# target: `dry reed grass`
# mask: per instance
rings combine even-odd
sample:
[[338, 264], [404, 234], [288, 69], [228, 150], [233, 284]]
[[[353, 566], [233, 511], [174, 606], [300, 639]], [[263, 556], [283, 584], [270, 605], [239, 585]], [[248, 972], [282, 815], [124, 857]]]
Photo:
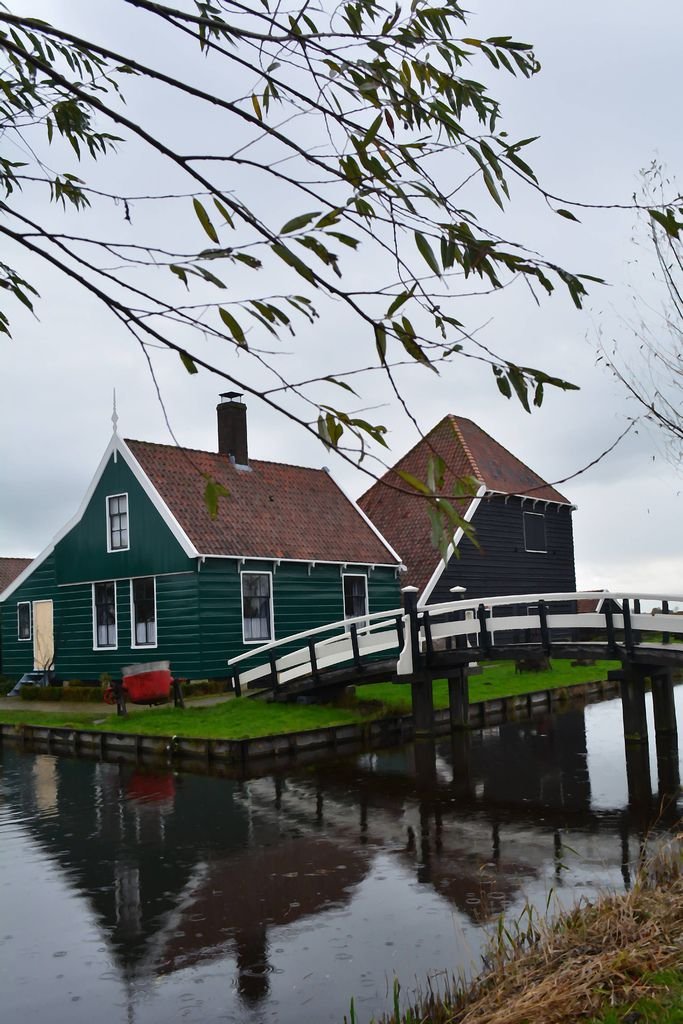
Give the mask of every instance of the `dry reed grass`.
[[655, 993], [648, 974], [672, 968], [683, 969], [683, 833], [664, 846], [640, 872], [633, 889], [626, 894], [606, 895], [591, 904], [584, 903], [561, 915], [553, 924], [533, 923], [530, 909], [525, 927], [519, 927], [513, 936], [501, 928], [487, 955], [488, 970], [471, 986], [457, 985], [442, 998], [430, 994], [422, 1003], [398, 1016], [395, 1011], [384, 1024], [529, 1024], [564, 1024], [601, 1015], [609, 1006], [626, 1005]]

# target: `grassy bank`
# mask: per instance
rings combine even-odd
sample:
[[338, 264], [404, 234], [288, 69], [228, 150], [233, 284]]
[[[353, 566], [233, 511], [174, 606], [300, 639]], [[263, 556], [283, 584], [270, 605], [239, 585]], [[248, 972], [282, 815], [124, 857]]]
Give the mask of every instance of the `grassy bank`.
[[[383, 1017], [383, 1024], [563, 1024], [586, 1021], [614, 1024], [676, 1024], [683, 1022], [683, 845], [679, 835], [640, 874], [632, 890], [627, 894], [610, 895], [562, 914], [553, 924], [535, 924], [530, 913], [512, 935], [502, 927], [487, 952], [488, 970], [470, 985], [454, 983], [444, 998], [427, 997], [412, 1008]], [[351, 1020], [360, 1024], [352, 1009]]]
[[[156, 735], [168, 735], [212, 739], [243, 739], [354, 723], [411, 712], [409, 686], [386, 683], [357, 687], [356, 699], [341, 706], [322, 705], [272, 704], [254, 700], [230, 700], [224, 703], [178, 709], [169, 706], [148, 710], [130, 706], [128, 718], [106, 715], [96, 706], [75, 712], [65, 710], [56, 702], [54, 710], [40, 710], [14, 699], [0, 699], [0, 722], [10, 724], [26, 724]], [[473, 677], [469, 687], [471, 701], [500, 697], [605, 678], [612, 662], [599, 662], [595, 666], [571, 668], [568, 662], [556, 661], [552, 671], [515, 674], [513, 663], [495, 663], [488, 665], [482, 675]], [[435, 707], [448, 706], [448, 693], [445, 679], [434, 682]]]
[[10, 724], [26, 724], [89, 729], [146, 735], [176, 735], [190, 738], [231, 739], [252, 738], [354, 723], [377, 717], [384, 712], [381, 707], [343, 707], [316, 705], [269, 704], [252, 700], [231, 700], [226, 703], [177, 709], [171, 706], [145, 710], [130, 707], [128, 716], [124, 718], [112, 714], [103, 719], [101, 712], [69, 714], [59, 709], [58, 703], [55, 712], [27, 710], [8, 711], [0, 706], [0, 722]]
[[[506, 697], [548, 689], [565, 687], [575, 684], [607, 679], [608, 670], [620, 667], [620, 662], [599, 661], [593, 666], [582, 666], [572, 667], [570, 662], [557, 660], [550, 671], [516, 673], [514, 662], [503, 661], [486, 664], [481, 675], [472, 676], [469, 685], [470, 702]], [[411, 709], [410, 687], [403, 685], [385, 683], [357, 687], [357, 696], [363, 700], [379, 700], [387, 707], [399, 713], [409, 713]], [[448, 708], [448, 689], [446, 680], [436, 680], [433, 686], [435, 708]]]

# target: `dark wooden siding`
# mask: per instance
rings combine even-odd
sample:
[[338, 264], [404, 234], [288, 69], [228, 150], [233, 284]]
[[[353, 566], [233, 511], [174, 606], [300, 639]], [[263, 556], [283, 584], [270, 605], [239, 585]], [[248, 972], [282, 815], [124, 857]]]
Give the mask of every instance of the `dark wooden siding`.
[[[459, 557], [453, 556], [433, 591], [428, 603], [437, 603], [451, 600], [450, 588], [457, 585], [467, 587], [465, 598], [488, 597], [530, 593], [569, 592], [576, 590], [571, 512], [568, 506], [548, 505], [545, 514], [547, 553], [525, 552], [523, 525], [523, 507], [520, 499], [512, 498], [506, 504], [504, 498], [496, 496], [480, 503], [473, 520], [480, 549], [464, 537], [459, 546]], [[535, 510], [529, 501], [523, 506], [526, 511], [544, 511], [540, 503]]]

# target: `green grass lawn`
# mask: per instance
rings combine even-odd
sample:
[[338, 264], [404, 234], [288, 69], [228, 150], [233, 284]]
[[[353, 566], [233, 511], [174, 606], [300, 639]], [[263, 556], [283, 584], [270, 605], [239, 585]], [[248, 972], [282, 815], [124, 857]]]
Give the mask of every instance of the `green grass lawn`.
[[[33, 709], [29, 703], [8, 702], [0, 697], [0, 722], [10, 724], [27, 724], [155, 735], [175, 735], [188, 737], [242, 739], [355, 723], [389, 715], [409, 713], [411, 709], [410, 686], [384, 683], [356, 687], [357, 702], [344, 707], [320, 705], [270, 704], [252, 699], [235, 699], [220, 704], [188, 707], [184, 710], [171, 707], [140, 710], [130, 707], [128, 717], [104, 716], [97, 706], [77, 714], [66, 713], [56, 703], [54, 712]], [[593, 667], [571, 668], [569, 662], [555, 661], [553, 671], [515, 674], [513, 662], [490, 663], [482, 675], [474, 676], [470, 682], [470, 701], [501, 697], [606, 678], [607, 671], [619, 663], [599, 662]], [[446, 680], [437, 680], [434, 684], [435, 707], [440, 708], [449, 706]]]
[[[599, 661], [593, 666], [572, 668], [569, 661], [552, 661], [553, 669], [549, 671], [516, 673], [514, 662], [504, 661], [485, 664], [483, 674], [471, 677], [469, 685], [470, 702], [511, 696], [553, 688], [564, 687], [574, 684], [606, 679], [609, 669], [620, 668], [620, 662]], [[404, 684], [381, 683], [357, 687], [357, 696], [363, 700], [379, 700], [389, 708], [397, 712], [409, 713], [411, 708], [410, 687]], [[435, 708], [448, 708], [448, 690], [446, 680], [436, 680], [433, 685]]]
[[625, 1006], [610, 1008], [601, 1016], [595, 1019], [595, 1024], [621, 1024], [625, 1019], [642, 1024], [683, 1024], [683, 969], [663, 971], [642, 978], [652, 989], [651, 994]]
[[96, 709], [89, 713], [69, 714], [59, 710], [59, 705], [55, 704], [55, 712], [35, 711], [28, 706], [25, 710], [7, 710], [0, 705], [0, 722], [11, 724], [27, 724], [152, 735], [175, 735], [187, 737], [242, 739], [314, 729], [322, 727], [350, 724], [378, 717], [382, 712], [381, 706], [351, 708], [320, 705], [268, 704], [262, 701], [241, 699], [213, 705], [188, 707], [184, 710], [171, 707], [161, 707], [150, 710], [137, 710], [129, 705], [129, 714], [125, 718], [112, 715], [105, 717]]

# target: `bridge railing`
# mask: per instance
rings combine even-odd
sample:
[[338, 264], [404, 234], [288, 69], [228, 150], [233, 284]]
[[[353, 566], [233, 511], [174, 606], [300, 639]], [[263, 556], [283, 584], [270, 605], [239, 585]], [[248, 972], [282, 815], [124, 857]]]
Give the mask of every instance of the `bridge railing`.
[[[240, 692], [242, 687], [270, 687], [274, 689], [300, 678], [317, 675], [320, 671], [354, 662], [361, 668], [361, 660], [392, 652], [399, 653], [403, 640], [404, 609], [396, 609], [347, 618], [264, 644], [229, 660], [228, 664], [232, 670], [236, 691]], [[292, 651], [280, 652], [284, 648], [300, 641], [302, 646]], [[258, 661], [254, 667], [248, 669], [245, 663]]]
[[[470, 647], [483, 654], [499, 646], [495, 637], [503, 633], [508, 635], [504, 647], [529, 646], [528, 635], [535, 634], [539, 651], [549, 655], [552, 648], [558, 653], [565, 647], [594, 642], [617, 650], [617, 640], [627, 650], [645, 646], [643, 634], [653, 634], [666, 644], [673, 634], [683, 634], [683, 617], [668, 613], [670, 603], [683, 602], [681, 595], [663, 597], [659, 594], [603, 591], [509, 595], [448, 602], [414, 609], [405, 622], [405, 641], [397, 666], [397, 675], [409, 676], [416, 671], [415, 656], [428, 659], [436, 649], [447, 649], [450, 645]], [[583, 612], [566, 609], [585, 600], [596, 605], [596, 610]], [[654, 603], [662, 609], [655, 614], [640, 612], [641, 603]], [[494, 609], [512, 607], [510, 614], [494, 615]], [[417, 636], [417, 647], [410, 641], [414, 631]], [[520, 613], [519, 606], [528, 608], [527, 613]], [[525, 639], [514, 641], [521, 633]], [[558, 604], [565, 607], [553, 611]], [[598, 640], [596, 634], [605, 635]]]
[[[540, 653], [561, 655], [563, 647], [606, 645], [617, 655], [619, 643], [627, 651], [648, 646], [643, 635], [662, 637], [660, 642], [668, 643], [672, 635], [683, 634], [683, 617], [668, 613], [669, 603], [683, 603], [683, 596], [674, 595], [664, 598], [659, 594], [591, 591], [496, 596], [430, 605], [406, 611], [402, 608], [348, 618], [261, 645], [229, 660], [238, 694], [243, 686], [275, 689], [309, 677], [315, 682], [321, 672], [350, 665], [356, 667], [360, 678], [369, 661], [381, 655], [396, 656], [396, 675], [409, 677], [421, 667], [414, 660], [429, 661], [433, 653], [454, 647], [472, 649], [473, 659], [495, 652], [500, 634], [525, 637], [515, 643], [528, 648], [531, 633]], [[662, 610], [654, 614], [639, 611], [643, 602], [658, 604]], [[581, 612], [574, 610], [580, 600], [594, 603], [597, 610]], [[495, 609], [512, 608], [510, 614], [494, 615]], [[505, 639], [505, 649], [514, 648], [515, 639]], [[520, 614], [520, 606], [530, 610]]]

